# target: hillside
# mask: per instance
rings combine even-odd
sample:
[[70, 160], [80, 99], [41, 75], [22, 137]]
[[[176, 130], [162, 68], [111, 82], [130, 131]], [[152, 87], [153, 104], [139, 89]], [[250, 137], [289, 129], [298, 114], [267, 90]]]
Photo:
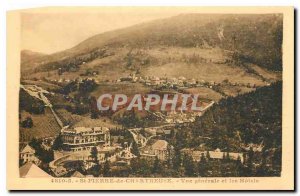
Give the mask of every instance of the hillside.
[[29, 61], [34, 60], [38, 58], [40, 58], [46, 56], [46, 54], [41, 53], [32, 51], [30, 50], [22, 50], [21, 53], [21, 62], [23, 63]]
[[[154, 90], [162, 91], [169, 90], [184, 93], [191, 93], [200, 94], [200, 98], [210, 101], [218, 102], [224, 98], [237, 96], [254, 91], [259, 88], [281, 80], [281, 72], [282, 16], [274, 14], [264, 15], [233, 15], [184, 14], [169, 18], [162, 19], [96, 35], [82, 42], [70, 49], [50, 55], [39, 55], [31, 60], [22, 62], [22, 84], [35, 84], [45, 89], [55, 92], [59, 101], [53, 100], [54, 107], [67, 109], [68, 111], [79, 115], [90, 113], [90, 96], [97, 97], [101, 94], [108, 93], [123, 93], [129, 96], [138, 93], [148, 93]], [[195, 81], [193, 85], [182, 87], [160, 87], [153, 85], [148, 85], [144, 82], [131, 82], [118, 80], [122, 77], [127, 77], [133, 74], [145, 81], [149, 78], [166, 78], [171, 81], [184, 77], [187, 83]], [[78, 87], [85, 78], [94, 79], [95, 83], [89, 91], [82, 93]], [[81, 108], [80, 112], [76, 108]]]
[[257, 144], [263, 143], [265, 150], [273, 148], [277, 149], [281, 147], [282, 131], [281, 133], [282, 127], [281, 121], [282, 117], [282, 83], [279, 82], [267, 87], [262, 87], [253, 92], [248, 93], [232, 98], [223, 99], [209, 110], [195, 122], [193, 133], [196, 135], [205, 135], [214, 138], [208, 142], [208, 145], [214, 149], [217, 148], [228, 148], [232, 151], [240, 150], [240, 145], [252, 143]]
[[[225, 15], [185, 14], [141, 24], [126, 28], [104, 33], [94, 36], [67, 50], [39, 58], [29, 62], [22, 62], [23, 72], [23, 76], [32, 77], [44, 77], [49, 76], [54, 78], [58, 77], [57, 71], [60, 67], [65, 78], [77, 77], [85, 73], [89, 69], [96, 70], [101, 73], [100, 79], [104, 79], [108, 76], [115, 78], [125, 75], [133, 71], [140, 70], [143, 75], [156, 73], [167, 74], [174, 77], [180, 73], [184, 73], [188, 70], [197, 70], [194, 74], [186, 72], [186, 76], [201, 78], [211, 72], [218, 71], [205, 79], [213, 80], [216, 75], [220, 76], [219, 70], [224, 70], [222, 79], [234, 76], [237, 72], [244, 76], [249, 77], [243, 67], [239, 68], [232, 68], [232, 65], [240, 64], [240, 61], [247, 63], [252, 63], [264, 68], [271, 70], [281, 70], [282, 19], [282, 15]], [[30, 68], [33, 64], [35, 68]], [[172, 72], [169, 73], [171, 67]]]
[[20, 142], [27, 142], [34, 138], [39, 138], [54, 137], [59, 133], [61, 129], [57, 122], [56, 121], [52, 113], [49, 108], [45, 108], [45, 112], [42, 114], [31, 114], [25, 111], [20, 111], [20, 115], [21, 117], [20, 121], [24, 121], [27, 117], [31, 118], [33, 122], [33, 126], [31, 127], [24, 127], [20, 124], [19, 130], [20, 138]]
[[[43, 102], [31, 96], [26, 92], [22, 89], [20, 89], [19, 96], [19, 127], [20, 141], [25, 142], [29, 141], [33, 138], [37, 138], [52, 137], [59, 133], [60, 129], [61, 129], [59, 125], [56, 121], [50, 109], [44, 106]], [[28, 118], [32, 123], [28, 125]]]
[[[47, 56], [47, 55], [42, 53], [36, 52], [29, 50], [22, 50], [21, 53], [21, 63], [22, 65], [26, 65], [27, 66], [26, 69], [31, 69], [34, 67], [31, 65], [36, 65], [36, 66], [40, 64], [36, 63], [34, 63], [34, 62]], [[22, 68], [26, 68], [24, 67], [26, 66], [22, 67]]]

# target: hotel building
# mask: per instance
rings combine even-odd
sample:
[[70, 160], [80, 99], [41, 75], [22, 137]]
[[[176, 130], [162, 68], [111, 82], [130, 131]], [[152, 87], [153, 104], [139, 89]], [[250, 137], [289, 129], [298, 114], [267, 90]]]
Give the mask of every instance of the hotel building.
[[61, 134], [63, 142], [63, 149], [67, 151], [76, 151], [91, 150], [92, 147], [97, 146], [110, 146], [110, 133], [108, 128], [104, 127], [95, 127], [91, 128], [85, 127], [77, 127], [73, 128], [66, 128], [61, 131]]

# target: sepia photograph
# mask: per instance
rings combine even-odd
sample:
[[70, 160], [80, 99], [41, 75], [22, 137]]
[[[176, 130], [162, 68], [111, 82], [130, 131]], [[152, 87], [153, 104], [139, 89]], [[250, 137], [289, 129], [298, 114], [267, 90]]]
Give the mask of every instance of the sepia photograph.
[[[266, 8], [245, 7], [238, 10], [232, 8], [215, 9], [211, 8], [163, 7], [146, 8], [130, 7], [56, 8], [52, 7], [14, 11], [8, 17], [8, 25], [19, 37], [8, 42], [14, 52], [9, 58], [13, 59], [7, 72], [14, 82], [8, 90], [8, 98], [15, 112], [8, 122], [11, 126], [10, 133], [8, 155], [15, 163], [9, 166], [18, 182], [11, 180], [11, 186], [21, 190], [22, 182], [40, 181], [64, 189], [87, 189], [91, 183], [94, 189], [213, 189], [214, 184], [222, 184], [218, 189], [226, 189], [238, 185], [235, 189], [268, 189], [293, 189], [294, 158], [293, 69], [293, 7]], [[132, 187], [135, 183], [148, 184], [143, 187]], [[44, 187], [36, 184], [29, 187], [35, 189]], [[123, 186], [111, 188], [119, 183]], [[111, 184], [103, 187], [100, 183]], [[81, 186], [75, 187], [78, 182]]]

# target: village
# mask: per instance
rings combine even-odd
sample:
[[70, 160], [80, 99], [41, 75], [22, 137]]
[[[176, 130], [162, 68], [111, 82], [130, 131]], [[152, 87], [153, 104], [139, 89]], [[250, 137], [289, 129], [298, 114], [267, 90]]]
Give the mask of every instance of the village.
[[[98, 177], [96, 176], [133, 175], [129, 172], [139, 168], [134, 168], [137, 160], [146, 160], [150, 165], [150, 167], [158, 167], [158, 163], [166, 166], [175, 160], [179, 152], [181, 157], [191, 157], [191, 162], [200, 164], [204, 160], [220, 161], [221, 160], [229, 160], [239, 162], [242, 166], [247, 158], [248, 151], [262, 152], [263, 144], [259, 146], [247, 146], [243, 152], [235, 152], [223, 151], [218, 148], [214, 149], [205, 148], [205, 141], [200, 148], [187, 148], [179, 149], [170, 143], [171, 139], [179, 130], [174, 129], [177, 126], [186, 126], [195, 121], [196, 117], [201, 115], [215, 103], [213, 102], [207, 105], [200, 111], [187, 113], [174, 111], [170, 112], [165, 115], [158, 111], [152, 113], [160, 118], [165, 124], [154, 127], [146, 127], [124, 128], [121, 133], [106, 127], [91, 127], [87, 125], [84, 127], [73, 127], [68, 125], [64, 125], [56, 113], [47, 97], [49, 92], [35, 85], [21, 85], [21, 88], [34, 97], [44, 102], [45, 106], [50, 108], [57, 122], [61, 126], [61, 131], [57, 136], [49, 138], [43, 138], [33, 145], [34, 142], [23, 144], [20, 150], [20, 173], [21, 177], [47, 176], [50, 177]], [[38, 157], [43, 152], [48, 153], [52, 153], [52, 159], [45, 162]], [[182, 162], [179, 167], [184, 166]]]
[[[162, 163], [167, 163], [175, 157], [174, 146], [170, 145], [165, 139], [150, 139], [153, 138], [161, 138], [157, 135], [167, 135], [171, 132], [157, 133], [147, 138], [138, 132], [137, 136], [133, 137], [136, 141], [120, 143], [115, 142], [110, 137], [109, 130], [102, 127], [86, 128], [88, 127], [77, 127], [73, 129], [65, 128], [60, 135], [62, 142], [61, 150], [54, 150], [54, 159], [49, 163], [48, 170], [42, 170], [39, 166], [44, 164], [36, 155], [36, 150], [28, 144], [20, 151], [20, 158], [23, 162], [20, 168], [20, 174], [22, 178], [37, 177], [87, 177], [109, 176], [104, 172], [101, 176], [97, 174], [93, 175], [93, 168], [102, 168], [96, 166], [101, 165], [103, 170], [106, 169], [118, 173], [131, 167], [132, 160], [137, 159], [143, 159], [153, 163], [157, 160]], [[239, 161], [243, 165], [247, 157], [245, 153], [237, 152], [223, 152], [219, 149], [211, 150], [198, 150], [190, 148], [185, 148], [179, 151], [182, 156], [188, 155], [192, 157], [192, 162], [199, 163], [204, 159], [214, 160], [218, 161], [225, 160]], [[54, 141], [53, 138], [45, 138], [42, 143], [43, 150], [51, 150]], [[133, 142], [138, 142], [138, 151], [134, 151], [133, 146]], [[262, 146], [258, 146], [256, 151], [261, 152]]]

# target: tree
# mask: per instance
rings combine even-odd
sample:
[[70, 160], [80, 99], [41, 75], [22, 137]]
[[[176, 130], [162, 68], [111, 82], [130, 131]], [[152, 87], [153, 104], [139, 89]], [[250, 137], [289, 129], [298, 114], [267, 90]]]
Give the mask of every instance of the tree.
[[97, 101], [95, 97], [93, 96], [91, 96], [90, 100], [90, 104], [91, 118], [93, 119], [97, 119], [99, 115], [99, 111], [97, 107]]
[[230, 156], [228, 151], [227, 150], [226, 157], [226, 161], [230, 161]]
[[141, 156], [140, 155], [139, 149], [137, 143], [133, 140], [131, 152], [135, 155], [137, 156]]
[[207, 167], [208, 169], [207, 161], [204, 155], [204, 153], [202, 153], [200, 159], [198, 167], [198, 170], [199, 176], [204, 177], [208, 176], [207, 175]]
[[248, 153], [248, 159], [247, 164], [250, 169], [252, 166], [254, 154], [253, 147], [250, 147], [250, 149]]
[[137, 176], [146, 177], [151, 175], [152, 173], [152, 166], [151, 166], [149, 161], [144, 159], [136, 158], [135, 158], [131, 160], [130, 165], [133, 175], [134, 173]]
[[183, 158], [183, 164], [185, 171], [185, 175], [189, 177], [195, 176], [195, 168], [192, 156], [188, 154], [185, 154]]
[[104, 177], [108, 177], [110, 174], [110, 164], [108, 160], [107, 159], [104, 163], [103, 169], [103, 173], [102, 171]]
[[40, 148], [41, 140], [35, 139], [37, 138], [31, 138], [33, 139], [29, 142], [29, 146], [30, 146], [35, 149], [39, 149]]
[[244, 174], [243, 165], [241, 161], [241, 157], [239, 155], [236, 161], [235, 168], [235, 176], [240, 177], [244, 176]]
[[173, 168], [174, 170], [178, 170], [181, 165], [181, 160], [182, 162], [181, 158], [181, 154], [180, 150], [176, 145], [174, 148], [174, 155], [172, 160]]
[[48, 163], [52, 161], [53, 159], [54, 161], [54, 155], [53, 150], [45, 150], [42, 146], [42, 140], [40, 139], [33, 138], [29, 143], [29, 144], [35, 151], [35, 156], [40, 159], [43, 163]]
[[206, 156], [207, 160], [210, 160], [210, 155], [209, 151], [207, 151]]
[[159, 157], [155, 157], [154, 164], [153, 165], [152, 172], [153, 174], [157, 173], [161, 173], [162, 169], [162, 166], [158, 158]]
[[61, 68], [59, 68], [58, 71], [58, 75], [62, 75], [63, 72]]
[[268, 172], [269, 172], [269, 168], [267, 166], [267, 152], [264, 150], [263, 149], [262, 155], [261, 162], [258, 168], [257, 167], [256, 176], [267, 176]]
[[89, 112], [89, 107], [82, 103], [75, 103], [74, 110], [73, 108], [73, 113], [81, 115], [86, 114]]
[[24, 166], [24, 159], [21, 159], [20, 157], [19, 162], [19, 166], [20, 168], [23, 164]]
[[97, 165], [98, 163], [99, 165], [98, 158], [98, 152], [97, 147], [94, 146], [91, 151], [91, 157]]
[[32, 128], [33, 126], [33, 121], [31, 117], [27, 117], [23, 122], [22, 120], [22, 127], [27, 128]]
[[91, 168], [90, 169], [88, 173], [92, 174], [94, 177], [99, 177], [100, 176], [101, 166], [100, 164], [97, 164], [95, 165]]
[[224, 151], [223, 155], [222, 160], [226, 160], [226, 155]]
[[94, 79], [90, 80], [89, 79], [85, 79], [80, 83], [79, 84], [79, 89], [80, 93], [87, 93], [93, 91], [97, 86], [97, 84]]
[[52, 148], [54, 150], [62, 150], [63, 148], [63, 140], [61, 134], [59, 134], [55, 139], [53, 143]]

